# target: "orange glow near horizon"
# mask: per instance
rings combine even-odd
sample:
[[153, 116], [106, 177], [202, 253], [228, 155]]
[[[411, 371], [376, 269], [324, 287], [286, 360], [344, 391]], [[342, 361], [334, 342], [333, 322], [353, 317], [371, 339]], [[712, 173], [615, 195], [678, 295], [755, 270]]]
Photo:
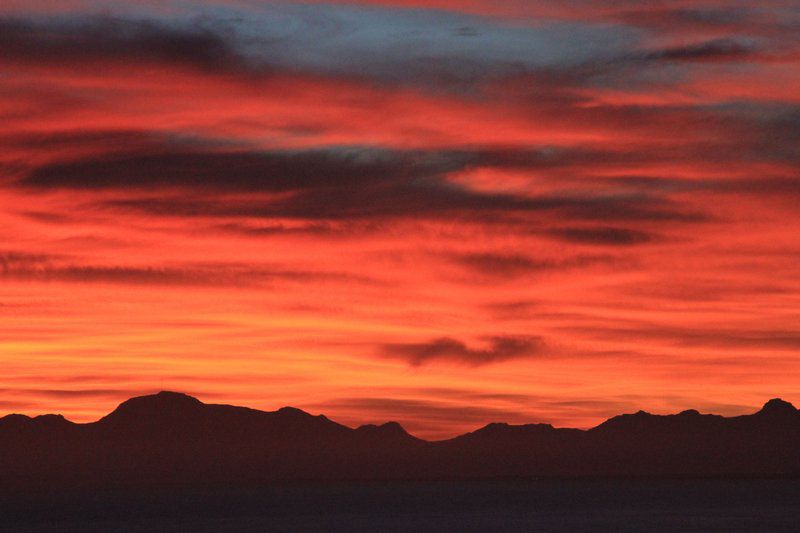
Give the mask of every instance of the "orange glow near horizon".
[[[496, 421], [588, 427], [623, 411], [675, 412], [689, 408], [729, 415], [751, 412], [774, 395], [800, 403], [800, 125], [800, 17], [772, 1], [744, 17], [727, 1], [660, 1], [634, 9], [540, 3], [443, 0], [425, 12], [420, 2], [313, 2], [261, 7], [254, 2], [208, 2], [203, 12], [169, 11], [146, 1], [92, 12], [95, 3], [65, 2], [53, 12], [45, 4], [13, 2], [0, 11], [0, 414], [58, 412], [77, 422], [95, 421], [130, 396], [164, 390], [188, 392], [209, 403], [230, 403], [271, 410], [290, 404], [349, 425], [396, 420], [421, 438], [444, 438]], [[319, 30], [318, 42], [303, 35]]]

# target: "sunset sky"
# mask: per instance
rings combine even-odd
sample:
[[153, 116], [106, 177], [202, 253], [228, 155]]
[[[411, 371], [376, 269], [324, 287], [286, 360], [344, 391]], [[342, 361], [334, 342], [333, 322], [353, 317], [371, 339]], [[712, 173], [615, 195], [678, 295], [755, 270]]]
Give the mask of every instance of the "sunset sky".
[[796, 1], [385, 0], [372, 2], [3, 0], [0, 18], [0, 414], [60, 412], [74, 421], [93, 421], [130, 396], [166, 389], [188, 392], [207, 402], [236, 404], [271, 410], [290, 404], [349, 425], [395, 420], [420, 437], [444, 438], [496, 421], [588, 427], [623, 411], [675, 412], [689, 408], [729, 415], [750, 412], [773, 396], [800, 403], [800, 9]]

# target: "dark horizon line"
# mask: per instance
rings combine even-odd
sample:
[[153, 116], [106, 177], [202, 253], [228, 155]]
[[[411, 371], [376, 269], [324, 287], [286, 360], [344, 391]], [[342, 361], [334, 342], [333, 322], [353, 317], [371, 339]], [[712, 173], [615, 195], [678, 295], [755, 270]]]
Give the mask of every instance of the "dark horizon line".
[[102, 422], [116, 413], [129, 402], [143, 399], [178, 398], [205, 406], [222, 406], [248, 410], [263, 413], [274, 413], [290, 411], [294, 411], [309, 417], [324, 419], [348, 429], [356, 431], [362, 428], [395, 427], [417, 440], [425, 442], [443, 442], [453, 440], [482, 430], [487, 428], [499, 426], [513, 428], [536, 427], [549, 427], [555, 429], [572, 431], [589, 432], [597, 429], [611, 421], [622, 417], [645, 416], [660, 418], [682, 416], [691, 416], [710, 417], [728, 420], [757, 415], [766, 411], [791, 411], [800, 412], [793, 404], [778, 397], [770, 399], [757, 411], [753, 413], [728, 416], [710, 413], [702, 413], [695, 409], [686, 409], [677, 413], [665, 414], [656, 414], [641, 410], [634, 413], [623, 413], [615, 415], [592, 427], [584, 428], [557, 427], [550, 423], [534, 422], [519, 424], [511, 424], [504, 422], [490, 422], [471, 431], [442, 439], [423, 439], [408, 432], [403, 425], [395, 421], [389, 421], [382, 423], [368, 423], [353, 427], [342, 424], [331, 419], [324, 414], [313, 415], [302, 409], [290, 406], [285, 406], [273, 411], [229, 404], [207, 403], [189, 394], [175, 391], [163, 390], [156, 393], [134, 396], [120, 403], [116, 408], [106, 415], [94, 421], [88, 422], [74, 422], [60, 414], [52, 413], [31, 416], [21, 413], [10, 413], [0, 417], [0, 423], [7, 419], [24, 418], [32, 421], [57, 418], [76, 426], [91, 426]]

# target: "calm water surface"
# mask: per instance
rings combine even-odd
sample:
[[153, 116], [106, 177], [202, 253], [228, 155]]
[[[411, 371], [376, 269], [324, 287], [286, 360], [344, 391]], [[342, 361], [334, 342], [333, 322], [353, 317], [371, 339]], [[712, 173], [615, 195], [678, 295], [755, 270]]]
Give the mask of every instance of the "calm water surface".
[[250, 489], [159, 490], [145, 493], [125, 491], [50, 495], [46, 497], [18, 497], [0, 499], [0, 528], [9, 531], [411, 531], [671, 531], [800, 531], [800, 480], [744, 480], [616, 481], [569, 481], [370, 484], [304, 485]]

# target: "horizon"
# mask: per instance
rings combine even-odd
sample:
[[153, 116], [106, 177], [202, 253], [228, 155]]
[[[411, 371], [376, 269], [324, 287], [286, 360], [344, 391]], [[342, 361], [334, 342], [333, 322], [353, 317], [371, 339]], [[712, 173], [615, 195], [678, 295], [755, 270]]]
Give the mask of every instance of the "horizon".
[[537, 426], [546, 425], [558, 429], [575, 429], [583, 431], [588, 431], [596, 428], [609, 420], [624, 416], [631, 416], [643, 414], [657, 417], [681, 415], [687, 412], [694, 412], [699, 415], [705, 415], [718, 416], [724, 418], [735, 418], [741, 416], [752, 416], [767, 410], [768, 406], [777, 404], [789, 406], [800, 413], [793, 403], [787, 401], [780, 397], [774, 397], [767, 400], [759, 407], [750, 412], [727, 416], [716, 413], [710, 413], [692, 409], [671, 413], [650, 412], [645, 409], [640, 409], [635, 412], [618, 413], [592, 426], [586, 427], [572, 427], [560, 426], [541, 421], [532, 421], [513, 424], [500, 420], [494, 420], [466, 432], [437, 438], [426, 438], [410, 431], [404, 423], [394, 420], [374, 421], [356, 425], [347, 424], [329, 417], [323, 413], [311, 413], [303, 409], [288, 405], [281, 406], [272, 410], [256, 409], [251, 406], [224, 404], [205, 401], [188, 393], [177, 391], [163, 390], [128, 398], [96, 420], [86, 421], [73, 421], [59, 413], [43, 413], [35, 415], [31, 415], [24, 413], [9, 413], [5, 415], [0, 415], [0, 422], [7, 416], [23, 416], [30, 419], [34, 419], [40, 416], [58, 416], [73, 424], [80, 425], [92, 425], [115, 413], [122, 406], [132, 400], [137, 400], [161, 397], [166, 402], [166, 397], [184, 397], [197, 402], [204, 406], [219, 406], [241, 408], [264, 413], [276, 413], [285, 409], [296, 409], [303, 413], [313, 417], [324, 417], [332, 422], [352, 430], [368, 426], [379, 427], [387, 425], [396, 424], [410, 435], [426, 442], [432, 442], [448, 440], [481, 430], [494, 425], [499, 425], [511, 427]]
[[625, 2], [482, 0], [319, 0], [229, 1], [10, 0], [0, 10], [0, 413], [59, 414], [79, 423], [98, 419], [120, 401], [146, 391], [183, 390], [212, 402], [268, 409], [287, 404], [354, 426], [392, 419], [423, 439], [451, 437], [495, 421], [587, 428], [624, 411], [667, 413], [693, 409], [730, 416], [750, 413], [775, 392], [800, 405], [800, 31], [800, 10], [780, 0], [749, 5], [735, 0]]

